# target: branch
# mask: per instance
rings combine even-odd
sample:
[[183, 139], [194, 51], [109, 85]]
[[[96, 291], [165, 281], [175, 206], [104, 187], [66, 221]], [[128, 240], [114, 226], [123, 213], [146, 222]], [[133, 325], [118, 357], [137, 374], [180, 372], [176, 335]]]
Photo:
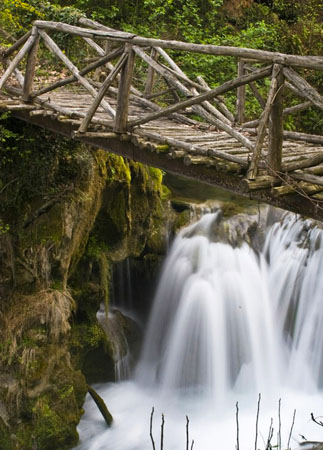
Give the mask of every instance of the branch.
[[290, 442], [292, 434], [292, 431], [294, 426], [296, 413], [296, 408], [294, 411], [292, 423], [289, 435], [287, 446], [287, 450], [291, 449], [290, 448]]
[[261, 398], [261, 394], [259, 393], [257, 409], [256, 422], [256, 427], [255, 444], [255, 450], [257, 450], [257, 446], [258, 432], [258, 426], [259, 416], [260, 406]]
[[154, 407], [152, 407], [152, 409], [150, 419], [150, 436], [152, 443], [153, 450], [155, 450], [155, 443], [153, 438], [152, 427], [153, 423]]
[[315, 418], [313, 413], [311, 413], [311, 417], [312, 421], [321, 426], [323, 426], [323, 422], [319, 421]]

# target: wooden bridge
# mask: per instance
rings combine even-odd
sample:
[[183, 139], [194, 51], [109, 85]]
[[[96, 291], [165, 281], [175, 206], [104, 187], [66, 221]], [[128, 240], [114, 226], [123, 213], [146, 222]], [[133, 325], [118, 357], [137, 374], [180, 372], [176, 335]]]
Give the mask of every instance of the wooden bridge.
[[[167, 171], [200, 180], [258, 200], [323, 220], [323, 136], [284, 131], [283, 124], [286, 117], [311, 107], [323, 110], [323, 97], [304, 79], [323, 69], [323, 57], [290, 55], [252, 49], [196, 44], [147, 38], [109, 28], [83, 17], [78, 26], [55, 22], [35, 21], [31, 31], [11, 46], [1, 49], [0, 109], [10, 111], [16, 117], [69, 137]], [[191, 81], [165, 49], [178, 56], [182, 52], [200, 53], [212, 58], [227, 56], [237, 59], [237, 76], [216, 87], [216, 74], [211, 88], [201, 76]], [[63, 34], [75, 39], [82, 55], [82, 67], [78, 67], [54, 41]], [[261, 112], [257, 120], [245, 120], [246, 95], [252, 95], [257, 99]], [[228, 108], [224, 94], [232, 95], [232, 90], [236, 96], [236, 112]], [[46, 53], [50, 57], [49, 70], [41, 70]]]

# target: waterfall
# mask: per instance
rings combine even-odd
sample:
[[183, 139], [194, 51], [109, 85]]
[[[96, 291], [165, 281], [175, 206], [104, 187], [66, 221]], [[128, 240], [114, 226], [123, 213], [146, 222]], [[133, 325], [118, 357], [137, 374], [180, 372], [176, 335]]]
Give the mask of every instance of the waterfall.
[[[275, 417], [274, 427], [278, 443], [281, 439], [286, 449], [294, 407], [298, 411], [292, 447], [296, 447], [300, 432], [306, 435], [312, 410], [322, 414], [323, 357], [323, 251], [322, 230], [290, 214], [280, 223], [274, 224], [268, 231], [262, 251], [255, 251], [245, 241], [233, 246], [219, 240], [218, 231], [221, 218], [219, 213], [205, 214], [198, 222], [189, 226], [180, 232], [172, 245], [162, 271], [140, 360], [133, 379], [119, 384], [98, 387], [115, 417], [115, 423], [111, 430], [93, 428], [95, 412], [89, 411], [80, 426], [81, 438], [86, 439], [80, 448], [90, 450], [147, 450], [151, 448], [149, 437], [149, 416], [152, 405], [156, 407], [157, 416], [165, 412], [166, 422], [164, 450], [179, 450], [185, 447], [185, 415], [189, 414], [192, 427], [190, 431], [197, 450], [233, 450], [235, 446], [235, 401], [240, 405], [240, 429], [241, 449], [253, 448], [256, 406], [259, 392], [262, 398], [258, 448], [264, 448], [271, 418]], [[310, 428], [308, 437], [323, 440], [319, 430]], [[282, 420], [284, 425], [282, 435], [277, 437], [278, 423]], [[282, 406], [280, 417], [276, 417], [280, 397]], [[154, 433], [158, 433], [159, 423], [155, 423]]]

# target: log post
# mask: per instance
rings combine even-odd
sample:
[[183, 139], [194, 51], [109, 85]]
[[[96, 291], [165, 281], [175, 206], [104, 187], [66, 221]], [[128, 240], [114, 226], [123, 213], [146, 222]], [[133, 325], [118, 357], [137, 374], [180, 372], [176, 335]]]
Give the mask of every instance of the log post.
[[109, 87], [117, 76], [122, 67], [125, 63], [128, 57], [128, 53], [122, 55], [119, 61], [114, 68], [106, 78], [102, 84], [97, 95], [87, 111], [86, 115], [81, 124], [79, 130], [80, 133], [85, 133], [92, 118], [97, 110]]
[[117, 100], [116, 117], [115, 116], [114, 132], [121, 133], [125, 133], [127, 128], [128, 112], [131, 84], [135, 59], [135, 53], [132, 48], [132, 44], [126, 44], [125, 51], [128, 55], [127, 61], [123, 67], [121, 71]]
[[269, 142], [267, 162], [269, 167], [274, 171], [280, 171], [282, 163], [283, 130], [283, 101], [284, 79], [283, 67], [280, 64], [280, 69], [277, 76], [277, 84], [276, 93], [272, 105], [269, 116]]
[[36, 65], [37, 59], [37, 55], [39, 44], [40, 36], [36, 27], [33, 27], [31, 35], [36, 37], [35, 38], [33, 45], [29, 51], [27, 58], [26, 68], [24, 80], [23, 91], [23, 101], [28, 102], [32, 101], [31, 94], [32, 91]]
[[[144, 95], [146, 98], [150, 96], [151, 95], [154, 82], [155, 75], [155, 71], [152, 66], [149, 65], [148, 69], [147, 78], [147, 79], [144, 91]], [[151, 53], [151, 58], [156, 61], [157, 61], [158, 55], [157, 50], [154, 48], [152, 48]]]
[[[245, 85], [244, 85], [243, 85], [238, 88], [237, 93], [236, 114], [236, 120], [238, 124], [242, 124], [244, 122], [245, 110], [246, 87]], [[245, 63], [240, 58], [238, 61], [238, 77], [242, 77], [245, 73]]]
[[[278, 93], [278, 77], [281, 72], [281, 66], [278, 64], [274, 64], [272, 72], [272, 77], [270, 89], [269, 91], [265, 108], [261, 116], [257, 130], [257, 137], [249, 169], [248, 170], [247, 178], [250, 180], [254, 180], [256, 178], [258, 170], [258, 165], [261, 157], [261, 153], [264, 141], [266, 134], [266, 129], [269, 118], [272, 114], [273, 104], [276, 100], [276, 97]], [[282, 113], [281, 116], [282, 119]]]

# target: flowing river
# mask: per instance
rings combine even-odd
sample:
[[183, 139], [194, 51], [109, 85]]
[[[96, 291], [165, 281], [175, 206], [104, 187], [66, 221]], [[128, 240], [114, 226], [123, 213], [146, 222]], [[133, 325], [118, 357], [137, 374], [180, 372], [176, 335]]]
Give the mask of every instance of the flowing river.
[[229, 450], [266, 449], [269, 434], [272, 446], [277, 446], [278, 450], [297, 447], [304, 437], [309, 440], [323, 440], [323, 429], [312, 422], [310, 414], [323, 415], [323, 250], [322, 231], [291, 215], [267, 230], [262, 251], [255, 251], [246, 243], [234, 247], [219, 240], [214, 230], [219, 217], [215, 214], [205, 214], [198, 222], [182, 230], [173, 242], [163, 268], [153, 306], [140, 359], [134, 374], [129, 380], [95, 386], [98, 392], [105, 400], [114, 418], [112, 427], [107, 429], [93, 401], [88, 399], [85, 406], [85, 413], [79, 427], [81, 441], [78, 450], [149, 450], [153, 448], [150, 433], [150, 422], [152, 406], [154, 411], [152, 432], [156, 448], [160, 449], [161, 415], [165, 416], [163, 450]]

